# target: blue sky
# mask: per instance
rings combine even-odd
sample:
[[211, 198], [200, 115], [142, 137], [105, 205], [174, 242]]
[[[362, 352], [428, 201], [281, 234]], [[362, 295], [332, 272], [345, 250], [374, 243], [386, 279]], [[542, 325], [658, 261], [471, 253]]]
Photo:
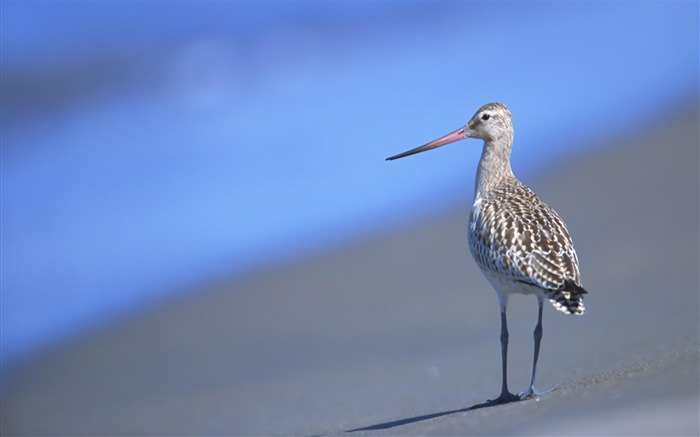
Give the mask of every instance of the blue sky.
[[427, 217], [450, 204], [470, 201], [480, 144], [470, 140], [419, 157], [388, 163], [383, 158], [434, 139], [463, 125], [480, 105], [498, 99], [509, 106], [515, 117], [514, 171], [527, 178], [561, 160], [586, 153], [603, 138], [643, 128], [698, 96], [698, 2], [461, 2], [457, 1], [311, 2], [4, 1], [2, 13], [2, 360], [8, 362], [152, 304], [195, 290], [200, 285], [340, 245]]

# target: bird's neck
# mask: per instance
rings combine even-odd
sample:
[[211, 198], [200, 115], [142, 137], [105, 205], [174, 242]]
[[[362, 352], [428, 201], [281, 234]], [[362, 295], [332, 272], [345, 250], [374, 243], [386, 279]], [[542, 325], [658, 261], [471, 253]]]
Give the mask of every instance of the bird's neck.
[[512, 137], [507, 137], [494, 140], [486, 140], [484, 144], [476, 176], [475, 191], [475, 198], [482, 197], [487, 197], [489, 192], [505, 180], [511, 178], [515, 178], [511, 168], [510, 159], [512, 144]]

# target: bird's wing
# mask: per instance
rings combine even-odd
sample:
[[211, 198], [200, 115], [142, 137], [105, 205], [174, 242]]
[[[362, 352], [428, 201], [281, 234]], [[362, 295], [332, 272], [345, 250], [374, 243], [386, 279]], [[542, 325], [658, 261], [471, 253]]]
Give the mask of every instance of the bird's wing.
[[491, 270], [514, 281], [530, 284], [544, 291], [548, 298], [558, 310], [566, 313], [583, 314], [583, 306], [581, 296], [585, 291], [581, 286], [578, 261], [570, 235], [563, 221], [555, 211], [536, 197], [528, 188], [521, 184], [511, 185], [493, 191], [492, 196], [475, 203], [470, 231], [470, 242], [473, 255], [482, 269]]
[[585, 311], [581, 296], [587, 292], [582, 288], [577, 256], [568, 229], [559, 215], [550, 207], [537, 199], [529, 189], [525, 188], [532, 197], [527, 204], [514, 214], [511, 230], [515, 248], [511, 254], [517, 261], [518, 273], [523, 276], [522, 280], [530, 283], [544, 290], [549, 300], [558, 310], [568, 314], [581, 314]]

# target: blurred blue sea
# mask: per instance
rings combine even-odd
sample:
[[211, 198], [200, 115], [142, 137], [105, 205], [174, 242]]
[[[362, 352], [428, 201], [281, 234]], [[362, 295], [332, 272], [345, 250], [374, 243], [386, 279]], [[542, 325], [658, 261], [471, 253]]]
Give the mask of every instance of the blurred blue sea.
[[481, 143], [470, 140], [415, 158], [388, 163], [383, 158], [427, 142], [463, 125], [480, 105], [495, 100], [507, 103], [515, 117], [514, 171], [525, 179], [563, 159], [586, 153], [600, 139], [653, 125], [660, 113], [671, 113], [698, 96], [698, 1], [561, 2], [357, 1], [143, 1], [2, 1], [2, 362], [9, 362], [115, 318], [218, 279], [227, 278], [404, 225], [457, 202], [469, 203]]

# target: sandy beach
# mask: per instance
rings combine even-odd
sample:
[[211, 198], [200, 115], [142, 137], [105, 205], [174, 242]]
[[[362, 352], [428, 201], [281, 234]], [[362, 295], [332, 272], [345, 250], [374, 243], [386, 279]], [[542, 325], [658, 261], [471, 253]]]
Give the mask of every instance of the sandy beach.
[[[566, 316], [546, 306], [539, 370], [539, 387], [556, 387], [555, 391], [531, 400], [501, 406], [469, 409], [497, 395], [500, 388], [499, 310], [496, 295], [471, 260], [466, 241], [466, 226], [476, 162], [465, 162], [464, 201], [425, 222], [395, 230], [339, 250], [302, 259], [193, 293], [51, 350], [9, 371], [2, 395], [2, 435], [404, 435], [696, 435], [700, 433], [699, 329], [700, 294], [699, 267], [698, 108], [697, 103], [662, 116], [645, 130], [607, 141], [598, 151], [523, 180], [565, 219], [576, 245], [586, 290], [586, 316]], [[509, 305], [510, 351], [509, 381], [513, 391], [525, 390], [529, 380], [537, 306], [535, 298], [514, 296]]]

